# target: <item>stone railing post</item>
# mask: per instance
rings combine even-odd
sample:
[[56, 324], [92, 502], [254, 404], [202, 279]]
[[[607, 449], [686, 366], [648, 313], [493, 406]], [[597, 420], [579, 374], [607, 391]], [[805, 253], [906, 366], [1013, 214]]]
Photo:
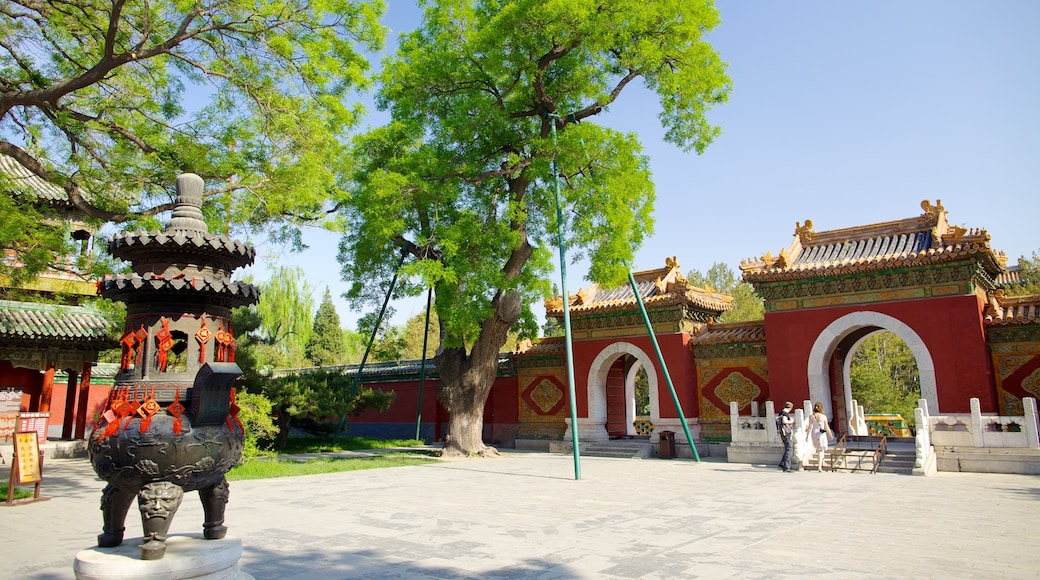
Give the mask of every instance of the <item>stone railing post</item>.
[[729, 405], [730, 413], [731, 440], [734, 444], [740, 441], [739, 414], [738, 403], [732, 400]]
[[915, 467], [919, 468], [923, 468], [930, 451], [931, 446], [930, 439], [930, 418], [927, 411], [927, 402], [922, 398], [919, 402], [919, 407], [915, 409], [916, 436], [915, 437]]
[[970, 398], [971, 426], [974, 444], [975, 448], [981, 448], [985, 446], [984, 441], [984, 435], [979, 398]]
[[1027, 447], [1032, 448], [1040, 448], [1040, 437], [1038, 437], [1038, 412], [1036, 399], [1032, 397], [1024, 397], [1023, 401], [1024, 419], [1027, 442]]
[[765, 403], [765, 417], [768, 419], [765, 421], [768, 437], [768, 441], [771, 443], [780, 443], [779, 435], [777, 429], [776, 421], [777, 417], [775, 410], [774, 402], [768, 399]]

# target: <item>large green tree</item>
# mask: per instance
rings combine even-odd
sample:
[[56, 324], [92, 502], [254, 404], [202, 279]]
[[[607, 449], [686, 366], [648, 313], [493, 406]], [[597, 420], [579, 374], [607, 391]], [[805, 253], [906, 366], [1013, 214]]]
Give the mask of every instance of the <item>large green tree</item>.
[[736, 274], [730, 267], [723, 263], [715, 262], [705, 275], [696, 270], [692, 270], [685, 276], [693, 285], [705, 287], [720, 292], [729, 294], [733, 297], [732, 308], [724, 313], [720, 318], [720, 322], [740, 322], [764, 319], [764, 300], [756, 295], [751, 284], [738, 279]]
[[[298, 223], [321, 219], [344, 195], [342, 177], [348, 169], [344, 146], [346, 133], [357, 121], [359, 109], [350, 103], [351, 92], [366, 85], [367, 61], [358, 53], [379, 48], [384, 32], [378, 22], [383, 0], [152, 0], [148, 2], [119, 0], [0, 0], [0, 156], [58, 188], [80, 212], [96, 222], [154, 227], [154, 215], [173, 208], [175, 175], [189, 170], [206, 178], [207, 216], [211, 229], [241, 226], [252, 232], [261, 226], [298, 242]], [[23, 226], [0, 228], [0, 247], [22, 253], [30, 270], [44, 268], [66, 249], [53, 221], [29, 217]], [[15, 182], [0, 176], [0, 210], [6, 216], [26, 202]]]
[[1018, 261], [1018, 273], [1020, 283], [1011, 285], [1005, 288], [1008, 295], [1015, 296], [1040, 294], [1040, 251], [1033, 251], [1031, 257], [1021, 256]]
[[[450, 416], [445, 448], [447, 454], [482, 454], [483, 409], [496, 376], [499, 351], [516, 325], [529, 337], [538, 332], [530, 306], [548, 295], [556, 231], [562, 227], [571, 258], [588, 258], [590, 279], [607, 285], [622, 285], [634, 251], [651, 231], [654, 189], [647, 161], [636, 136], [615, 131], [595, 122], [624, 94], [645, 88], [658, 96], [666, 139], [686, 150], [702, 151], [719, 132], [705, 119], [708, 108], [727, 99], [730, 86], [723, 62], [704, 37], [719, 21], [715, 7], [707, 0], [665, 0], [651, 3], [634, 0], [432, 0], [425, 3], [421, 27], [401, 38], [397, 53], [384, 61], [378, 105], [390, 112], [391, 122], [359, 138], [355, 152], [360, 160], [352, 196], [345, 202], [343, 216], [352, 225], [340, 246], [345, 279], [355, 282], [352, 297], [375, 299], [395, 269], [402, 250], [409, 259], [403, 267], [401, 293], [418, 294], [433, 285], [441, 344], [435, 362], [442, 381], [438, 397]], [[553, 160], [563, 184], [564, 224], [556, 224]]]
[[852, 395], [868, 414], [899, 414], [912, 425], [914, 421], [914, 411], [921, 396], [920, 379], [915, 357], [905, 342], [892, 332], [880, 331], [868, 337], [854, 354], [850, 367]]
[[311, 334], [306, 346], [306, 356], [316, 366], [344, 364], [346, 351], [343, 332], [340, 323], [340, 319], [333, 303], [330, 289], [326, 288], [326, 292], [315, 316]]

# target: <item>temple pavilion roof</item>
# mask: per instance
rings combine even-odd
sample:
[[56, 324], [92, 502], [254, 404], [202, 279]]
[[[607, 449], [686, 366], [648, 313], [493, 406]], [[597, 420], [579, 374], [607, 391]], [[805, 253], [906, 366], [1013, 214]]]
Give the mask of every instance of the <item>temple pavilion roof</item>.
[[6, 184], [17, 193], [34, 196], [51, 203], [68, 204], [69, 200], [65, 190], [41, 178], [27, 169], [10, 156], [0, 154], [0, 172], [6, 179]]
[[[683, 275], [675, 257], [666, 260], [666, 267], [632, 273], [646, 310], [675, 306], [686, 306], [705, 311], [717, 316], [732, 308], [732, 297], [712, 290], [691, 285]], [[569, 303], [572, 316], [629, 311], [637, 308], [636, 297], [630, 284], [608, 289], [600, 288], [598, 284], [594, 284], [570, 296]], [[563, 317], [563, 300], [558, 298], [545, 301], [546, 317]]]
[[0, 341], [5, 343], [35, 341], [74, 341], [78, 343], [93, 343], [93, 347], [107, 346], [108, 338], [108, 322], [101, 313], [88, 307], [47, 304], [0, 300]]
[[982, 228], [969, 229], [948, 223], [947, 212], [938, 199], [935, 205], [926, 200], [921, 203], [924, 213], [917, 217], [853, 227], [816, 232], [810, 219], [803, 225], [797, 222], [793, 242], [776, 256], [769, 253], [761, 257], [745, 260], [740, 264], [744, 280], [752, 283], [812, 278], [969, 260], [976, 260], [994, 279], [1006, 271], [1006, 257], [1003, 252], [995, 252], [989, 245], [990, 235]]

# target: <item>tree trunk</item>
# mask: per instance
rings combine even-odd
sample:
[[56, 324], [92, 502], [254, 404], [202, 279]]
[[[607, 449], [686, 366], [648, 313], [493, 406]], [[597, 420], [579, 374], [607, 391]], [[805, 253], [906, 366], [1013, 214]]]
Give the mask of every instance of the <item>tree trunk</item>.
[[284, 450], [287, 445], [287, 440], [290, 432], [292, 416], [283, 407], [277, 414], [277, 420], [279, 431], [277, 437], [276, 447], [280, 450]]
[[441, 381], [437, 398], [449, 413], [448, 433], [444, 446], [444, 456], [495, 456], [498, 452], [492, 447], [485, 446], [483, 442], [483, 420], [484, 408], [493, 385], [497, 377], [499, 348], [505, 344], [508, 330], [520, 315], [520, 295], [514, 291], [497, 294], [492, 302], [496, 313], [483, 324], [481, 332], [468, 355], [464, 347], [448, 348], [442, 350], [434, 359]]

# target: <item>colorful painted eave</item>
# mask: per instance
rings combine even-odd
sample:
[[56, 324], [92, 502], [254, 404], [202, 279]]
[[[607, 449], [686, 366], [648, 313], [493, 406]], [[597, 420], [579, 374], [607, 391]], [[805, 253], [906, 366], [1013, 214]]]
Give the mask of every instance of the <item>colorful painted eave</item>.
[[940, 200], [934, 205], [926, 200], [920, 204], [925, 214], [912, 218], [819, 232], [815, 231], [811, 220], [796, 224], [794, 239], [789, 247], [781, 250], [777, 256], [768, 253], [761, 257], [742, 261], [740, 265], [745, 281], [755, 283], [797, 280], [972, 260], [977, 261], [994, 279], [1006, 272], [1006, 256], [993, 250], [989, 243], [990, 235], [983, 229], [969, 229], [949, 224]]
[[[719, 314], [732, 308], [732, 297], [703, 288], [690, 285], [681, 272], [677, 259], [667, 258], [665, 267], [632, 273], [646, 310], [662, 309], [678, 306], [687, 306]], [[572, 316], [581, 316], [628, 312], [637, 308], [636, 296], [630, 285], [609, 289], [602, 289], [594, 284], [570, 296], [569, 305]], [[563, 299], [545, 300], [546, 316], [559, 318], [563, 316]]]
[[703, 325], [697, 332], [690, 337], [690, 346], [761, 342], [765, 342], [765, 320], [754, 321], [729, 323], [715, 323]]

